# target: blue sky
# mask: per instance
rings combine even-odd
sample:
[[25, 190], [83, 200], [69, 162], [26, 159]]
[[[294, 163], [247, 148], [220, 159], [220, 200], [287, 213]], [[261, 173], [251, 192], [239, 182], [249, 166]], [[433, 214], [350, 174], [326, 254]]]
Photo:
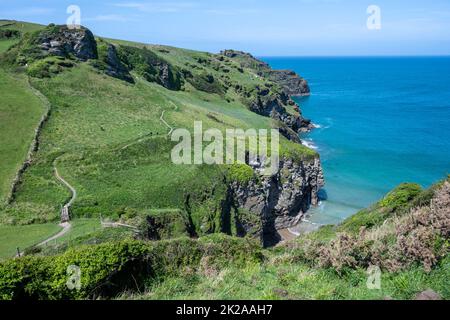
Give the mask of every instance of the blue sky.
[[[225, 48], [232, 48], [248, 51], [260, 56], [280, 55], [293, 56], [380, 55], [450, 55], [450, 0], [421, 1], [417, 0], [216, 0], [72, 0], [0, 0], [0, 18], [23, 20], [47, 24], [51, 22], [64, 24], [68, 16], [66, 10], [69, 5], [78, 5], [81, 10], [81, 23], [90, 28], [96, 35], [149, 43], [155, 43], [215, 52]], [[369, 5], [377, 5], [381, 10], [381, 30], [369, 30], [365, 24], [368, 18], [367, 9]]]

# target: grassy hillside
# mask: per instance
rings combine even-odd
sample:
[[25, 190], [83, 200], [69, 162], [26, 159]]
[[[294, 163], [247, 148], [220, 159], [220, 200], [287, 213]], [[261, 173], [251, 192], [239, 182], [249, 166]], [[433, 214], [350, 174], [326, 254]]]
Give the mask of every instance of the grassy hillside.
[[28, 32], [31, 32], [39, 30], [43, 28], [43, 26], [38, 24], [28, 23], [10, 20], [0, 20], [0, 53], [5, 51], [13, 45], [20, 41], [20, 37], [15, 36], [9, 37], [4, 36], [4, 32], [9, 30], [18, 31], [22, 35]]
[[[0, 223], [23, 224], [58, 222], [60, 208], [70, 196], [67, 189], [54, 178], [54, 168], [77, 190], [78, 196], [70, 212], [73, 218], [109, 217], [115, 220], [134, 220], [138, 216], [146, 217], [148, 210], [178, 210], [189, 220], [190, 228], [200, 235], [223, 230], [222, 207], [227, 195], [227, 180], [234, 177], [229, 175], [230, 166], [178, 166], [171, 163], [170, 152], [175, 144], [168, 136], [170, 127], [193, 129], [194, 121], [202, 121], [204, 129], [253, 128], [268, 129], [279, 126], [281, 122], [251, 111], [248, 104], [260, 99], [259, 92], [264, 88], [266, 99], [280, 99], [281, 89], [273, 82], [257, 75], [250, 69], [242, 69], [239, 63], [224, 56], [169, 47], [139, 44], [98, 38], [86, 43], [87, 51], [91, 50], [93, 58], [86, 61], [75, 58], [73, 52], [63, 57], [47, 56], [42, 49], [43, 38], [67, 31], [56, 26], [49, 26], [41, 31], [35, 26], [29, 26], [30, 33], [25, 33], [19, 42], [3, 55], [2, 62], [5, 76], [28, 77], [32, 87], [50, 102], [50, 116], [39, 136], [39, 150], [33, 157], [32, 164], [21, 177], [21, 182], [14, 194], [14, 201], [0, 212]], [[319, 156], [313, 151], [282, 136], [281, 151], [283, 155], [299, 160], [310, 161]], [[30, 138], [19, 142], [22, 149], [29, 146]], [[11, 143], [18, 142], [15, 135], [10, 137]], [[19, 29], [21, 23], [8, 26]], [[293, 106], [286, 103], [285, 107], [293, 110]], [[15, 86], [16, 82], [10, 81], [9, 86]], [[19, 116], [15, 121], [24, 121]]]
[[22, 251], [24, 249], [35, 245], [41, 241], [43, 241], [50, 236], [59, 232], [61, 228], [55, 224], [48, 223], [48, 224], [21, 226], [4, 226], [0, 225], [0, 261], [13, 257], [17, 254], [17, 248]]
[[41, 118], [46, 110], [44, 103], [34, 94], [29, 85], [27, 78], [21, 75], [12, 75], [0, 69], [0, 90], [2, 98], [0, 106], [0, 116], [2, 120], [0, 124], [0, 135], [2, 139], [0, 146], [0, 206], [3, 206], [11, 190], [12, 183], [19, 169], [25, 160]]

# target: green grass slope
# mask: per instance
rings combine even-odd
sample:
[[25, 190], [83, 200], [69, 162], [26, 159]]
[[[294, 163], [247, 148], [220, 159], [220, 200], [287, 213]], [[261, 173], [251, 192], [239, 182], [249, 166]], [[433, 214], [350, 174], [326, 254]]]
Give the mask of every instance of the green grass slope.
[[61, 228], [55, 224], [47, 223], [49, 224], [39, 224], [23, 226], [4, 226], [0, 225], [0, 261], [6, 259], [13, 257], [17, 254], [17, 247], [21, 251], [38, 243], [59, 232]]
[[11, 190], [12, 183], [19, 169], [22, 165], [26, 158], [42, 115], [46, 112], [44, 103], [31, 90], [26, 77], [19, 75], [12, 75], [0, 69], [0, 90], [1, 94], [0, 111], [0, 135], [2, 139], [0, 146], [0, 204], [3, 206]]
[[1, 35], [8, 31], [17, 31], [21, 34], [24, 34], [28, 32], [32, 32], [36, 31], [41, 30], [44, 26], [37, 24], [30, 23], [11, 20], [0, 20], [0, 53], [4, 52], [12, 46], [20, 41], [20, 37], [5, 37]]

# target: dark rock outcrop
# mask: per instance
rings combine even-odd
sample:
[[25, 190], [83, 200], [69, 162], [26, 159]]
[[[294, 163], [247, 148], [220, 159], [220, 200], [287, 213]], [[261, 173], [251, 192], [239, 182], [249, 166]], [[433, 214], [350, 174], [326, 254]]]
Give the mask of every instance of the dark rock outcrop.
[[93, 65], [102, 70], [108, 75], [116, 78], [124, 80], [128, 82], [133, 83], [134, 81], [127, 68], [121, 61], [119, 57], [115, 46], [100, 40], [98, 44], [98, 61], [93, 62]]
[[80, 60], [85, 61], [89, 59], [97, 59], [97, 45], [94, 36], [91, 31], [83, 27], [76, 29], [70, 29], [65, 26], [50, 26], [45, 29], [34, 36], [32, 42], [40, 48], [43, 56], [51, 55], [55, 56], [68, 57], [73, 56]]
[[273, 81], [281, 85], [286, 93], [291, 96], [306, 96], [310, 95], [310, 89], [308, 84], [306, 80], [298, 75], [294, 72], [290, 70], [272, 70], [269, 75], [269, 78]]
[[277, 230], [288, 228], [297, 225], [310, 207], [318, 204], [319, 199], [318, 195], [319, 191], [324, 185], [324, 181], [320, 158], [316, 158], [308, 161], [296, 162], [290, 159], [282, 159], [280, 163], [280, 167], [277, 173], [270, 177], [262, 176], [245, 184], [234, 182], [230, 185], [230, 190], [235, 207], [243, 209], [259, 217], [262, 222], [262, 228], [260, 236], [264, 245], [269, 246], [277, 243], [280, 239]]
[[239, 62], [243, 68], [248, 68], [256, 71], [258, 75], [265, 77], [280, 85], [289, 96], [306, 96], [310, 95], [310, 89], [306, 80], [291, 70], [274, 70], [266, 63], [257, 59], [253, 56], [251, 54], [240, 51], [230, 50], [225, 50], [220, 52], [220, 54], [227, 57], [235, 60]]
[[[236, 61], [244, 68], [251, 69], [259, 76], [267, 79], [274, 83], [275, 88], [255, 88], [257, 91], [255, 97], [248, 102], [250, 110], [261, 115], [269, 116], [279, 121], [285, 125], [280, 127], [280, 132], [287, 138], [291, 140], [298, 141], [297, 133], [308, 131], [313, 128], [311, 121], [303, 117], [299, 106], [290, 98], [293, 96], [303, 96], [311, 94], [307, 81], [292, 71], [288, 70], [274, 70], [266, 63], [257, 59], [248, 53], [232, 50], [225, 50], [220, 53], [221, 57], [226, 57]], [[248, 92], [246, 92], [242, 86], [238, 85], [237, 92], [248, 98], [253, 95]], [[286, 106], [292, 106], [299, 113], [296, 115], [291, 114], [286, 111]]]

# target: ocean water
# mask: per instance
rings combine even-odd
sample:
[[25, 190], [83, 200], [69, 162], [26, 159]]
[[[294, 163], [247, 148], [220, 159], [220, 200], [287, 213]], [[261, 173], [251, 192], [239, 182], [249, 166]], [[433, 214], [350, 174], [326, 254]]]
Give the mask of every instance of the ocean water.
[[301, 106], [304, 115], [320, 127], [302, 138], [312, 147], [317, 148], [322, 160], [326, 181], [325, 191], [328, 198], [320, 206], [311, 210], [311, 221], [322, 224], [336, 223], [377, 201], [401, 182], [416, 182], [426, 187], [450, 174], [450, 57], [426, 57], [384, 58], [262, 58], [274, 68], [295, 70], [309, 81], [312, 92], [311, 97], [295, 99]]

